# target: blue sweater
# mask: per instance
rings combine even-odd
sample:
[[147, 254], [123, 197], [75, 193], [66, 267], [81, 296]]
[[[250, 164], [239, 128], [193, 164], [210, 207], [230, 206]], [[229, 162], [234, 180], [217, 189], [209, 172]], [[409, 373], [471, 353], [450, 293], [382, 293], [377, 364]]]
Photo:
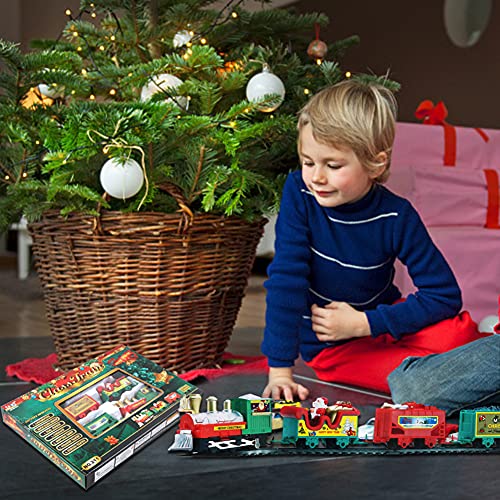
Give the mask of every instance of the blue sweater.
[[[414, 333], [431, 324], [456, 315], [462, 307], [461, 292], [450, 267], [432, 241], [418, 214], [409, 202], [380, 185], [375, 185], [365, 197], [356, 202], [328, 209], [319, 205], [302, 180], [301, 171], [289, 175], [284, 187], [280, 211], [276, 226], [275, 256], [268, 270], [266, 324], [262, 349], [272, 367], [292, 367], [299, 353], [305, 361], [309, 361], [323, 349], [336, 343], [319, 341], [313, 331], [310, 317], [312, 303], [323, 307], [332, 300], [346, 302], [358, 310], [365, 311], [373, 338], [387, 332], [396, 339], [406, 334]], [[417, 291], [398, 304], [393, 304], [402, 294], [393, 283], [395, 259], [400, 260], [407, 268]]]

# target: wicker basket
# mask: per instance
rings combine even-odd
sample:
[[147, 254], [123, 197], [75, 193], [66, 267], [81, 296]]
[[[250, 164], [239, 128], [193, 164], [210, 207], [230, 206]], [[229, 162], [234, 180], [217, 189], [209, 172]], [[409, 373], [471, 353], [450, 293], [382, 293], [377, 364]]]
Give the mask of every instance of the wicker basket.
[[181, 373], [190, 369], [215, 366], [219, 363], [230, 338], [266, 220], [249, 223], [235, 217], [223, 217], [206, 214], [187, 217], [185, 212], [180, 214], [146, 213], [127, 213], [103, 211], [100, 218], [77, 214], [62, 219], [57, 212], [47, 212], [40, 221], [30, 226], [36, 265], [43, 288], [47, 314], [61, 369], [69, 369], [121, 343], [125, 344], [164, 367]]

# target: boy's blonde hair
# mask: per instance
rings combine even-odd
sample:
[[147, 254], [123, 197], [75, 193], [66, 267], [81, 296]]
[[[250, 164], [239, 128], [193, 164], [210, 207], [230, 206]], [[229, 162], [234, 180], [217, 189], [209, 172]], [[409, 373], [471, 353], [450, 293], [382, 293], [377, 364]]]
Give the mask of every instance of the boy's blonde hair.
[[[391, 160], [392, 146], [394, 141], [397, 110], [397, 102], [392, 92], [381, 85], [372, 83], [364, 83], [354, 80], [345, 80], [337, 84], [322, 90], [311, 98], [300, 112], [298, 123], [299, 133], [306, 124], [311, 124], [313, 136], [317, 142], [323, 143], [340, 149], [347, 146], [353, 150], [362, 165], [369, 171], [378, 171], [382, 165], [386, 166], [373, 181], [382, 183], [388, 180]], [[383, 151], [387, 156], [387, 161], [382, 163], [378, 156]]]

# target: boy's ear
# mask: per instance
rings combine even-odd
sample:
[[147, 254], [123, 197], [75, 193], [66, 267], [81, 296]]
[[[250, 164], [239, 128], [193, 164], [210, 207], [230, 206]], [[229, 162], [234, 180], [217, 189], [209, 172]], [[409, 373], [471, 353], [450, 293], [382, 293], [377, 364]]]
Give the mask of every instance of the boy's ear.
[[383, 152], [381, 152], [376, 156], [376, 160], [379, 165], [378, 168], [375, 169], [371, 171], [371, 177], [374, 179], [380, 176], [384, 171], [387, 167], [387, 162], [388, 158], [387, 153]]

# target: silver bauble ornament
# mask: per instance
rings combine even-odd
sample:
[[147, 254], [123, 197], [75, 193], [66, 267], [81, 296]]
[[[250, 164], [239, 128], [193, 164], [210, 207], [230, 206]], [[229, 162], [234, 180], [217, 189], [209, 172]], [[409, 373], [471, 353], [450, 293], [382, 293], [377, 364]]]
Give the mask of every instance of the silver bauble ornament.
[[188, 105], [188, 99], [183, 96], [175, 96], [176, 92], [176, 88], [183, 84], [182, 80], [175, 76], [170, 74], [160, 74], [158, 75], [154, 75], [142, 89], [140, 99], [143, 102], [148, 100], [155, 94], [159, 92], [164, 92], [173, 96], [172, 98], [166, 96], [166, 102], [175, 102], [180, 108], [187, 109]]
[[140, 165], [133, 159], [122, 161], [116, 158], [112, 158], [105, 162], [100, 173], [100, 181], [103, 188], [109, 195], [115, 198], [122, 199], [130, 198], [139, 192], [144, 182], [144, 174]]
[[173, 39], [173, 44], [174, 48], [179, 48], [189, 43], [192, 38], [192, 36], [188, 31], [184, 30], [181, 31], [176, 33]]
[[42, 83], [37, 86], [39, 91], [43, 96], [56, 99], [63, 97], [65, 88], [64, 86], [55, 84], [48, 84]]
[[267, 95], [273, 94], [279, 96], [273, 102], [265, 103], [258, 107], [261, 112], [271, 112], [275, 110], [280, 106], [284, 99], [285, 93], [285, 88], [283, 83], [279, 77], [272, 73], [267, 65], [265, 65], [262, 72], [252, 77], [248, 83], [246, 89], [246, 97], [251, 102], [257, 102], [262, 100]]

